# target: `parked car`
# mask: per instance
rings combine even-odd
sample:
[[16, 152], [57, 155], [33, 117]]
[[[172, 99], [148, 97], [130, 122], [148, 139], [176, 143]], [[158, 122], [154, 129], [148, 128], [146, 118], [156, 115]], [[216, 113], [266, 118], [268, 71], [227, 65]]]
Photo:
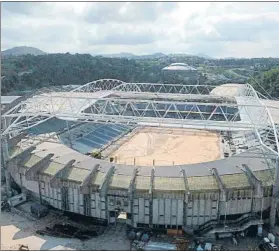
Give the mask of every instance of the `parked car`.
[[271, 243], [266, 244], [268, 245], [268, 249], [271, 251], [277, 251], [278, 249], [276, 245], [275, 244], [270, 242]]
[[274, 243], [268, 242], [264, 242], [266, 243], [262, 243], [257, 247], [262, 251], [277, 251], [278, 249], [278, 248]]

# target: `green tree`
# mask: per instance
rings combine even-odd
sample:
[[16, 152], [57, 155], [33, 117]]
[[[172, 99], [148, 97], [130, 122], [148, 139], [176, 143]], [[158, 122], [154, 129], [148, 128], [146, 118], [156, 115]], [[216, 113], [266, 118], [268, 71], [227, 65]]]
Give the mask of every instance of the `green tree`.
[[263, 74], [259, 73], [255, 76], [255, 82], [252, 78], [251, 83], [256, 90], [265, 95], [270, 95], [270, 96], [275, 98], [279, 98], [279, 68], [274, 68], [274, 69], [264, 72]]

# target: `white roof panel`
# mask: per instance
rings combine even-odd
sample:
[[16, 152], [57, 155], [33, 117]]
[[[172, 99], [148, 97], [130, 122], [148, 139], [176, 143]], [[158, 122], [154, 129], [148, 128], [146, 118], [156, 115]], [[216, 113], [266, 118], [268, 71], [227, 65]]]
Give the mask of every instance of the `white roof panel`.
[[1, 96], [1, 104], [9, 104], [16, 100], [17, 99], [21, 97], [22, 96]]

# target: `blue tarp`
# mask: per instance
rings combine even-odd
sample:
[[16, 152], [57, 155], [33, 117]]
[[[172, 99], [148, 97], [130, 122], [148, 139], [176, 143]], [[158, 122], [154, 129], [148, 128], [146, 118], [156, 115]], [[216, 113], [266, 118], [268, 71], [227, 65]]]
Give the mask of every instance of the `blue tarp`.
[[177, 250], [176, 247], [176, 245], [168, 243], [160, 242], [154, 242], [150, 241], [145, 247], [144, 250]]

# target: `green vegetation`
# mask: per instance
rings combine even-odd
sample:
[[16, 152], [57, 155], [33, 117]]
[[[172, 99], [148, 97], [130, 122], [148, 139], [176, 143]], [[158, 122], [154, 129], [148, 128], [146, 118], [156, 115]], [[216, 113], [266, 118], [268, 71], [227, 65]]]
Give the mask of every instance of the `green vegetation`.
[[279, 68], [275, 68], [265, 72], [261, 72], [257, 73], [255, 77], [255, 81], [251, 79], [251, 83], [254, 87], [254, 88], [260, 92], [265, 95], [268, 95], [275, 98], [279, 98]]
[[97, 150], [99, 149], [94, 149], [91, 153], [91, 157], [98, 159], [101, 159], [102, 158], [101, 151]]
[[[99, 56], [92, 56], [88, 54], [76, 54], [64, 53], [66, 54], [25, 55], [14, 57], [4, 57], [1, 62], [2, 86], [2, 95], [15, 94], [19, 91], [33, 91], [45, 87], [68, 85], [81, 85], [94, 80], [105, 78], [113, 78], [128, 82], [157, 82], [161, 81], [161, 69], [170, 64], [176, 62], [180, 62], [185, 63], [197, 68], [201, 75], [200, 84], [210, 83], [208, 84], [224, 83], [222, 79], [216, 80], [221, 75], [227, 77], [228, 81], [236, 83], [242, 83], [247, 82], [247, 71], [258, 72], [268, 71], [279, 66], [279, 59], [273, 58], [237, 59], [207, 59], [195, 56], [181, 55], [174, 55], [143, 58], [135, 58], [131, 59], [123, 58], [111, 58]], [[279, 95], [272, 83], [278, 78], [267, 74], [262, 81], [268, 81], [267, 88], [273, 94], [275, 90], [276, 95]], [[207, 78], [207, 73], [210, 78]]]

